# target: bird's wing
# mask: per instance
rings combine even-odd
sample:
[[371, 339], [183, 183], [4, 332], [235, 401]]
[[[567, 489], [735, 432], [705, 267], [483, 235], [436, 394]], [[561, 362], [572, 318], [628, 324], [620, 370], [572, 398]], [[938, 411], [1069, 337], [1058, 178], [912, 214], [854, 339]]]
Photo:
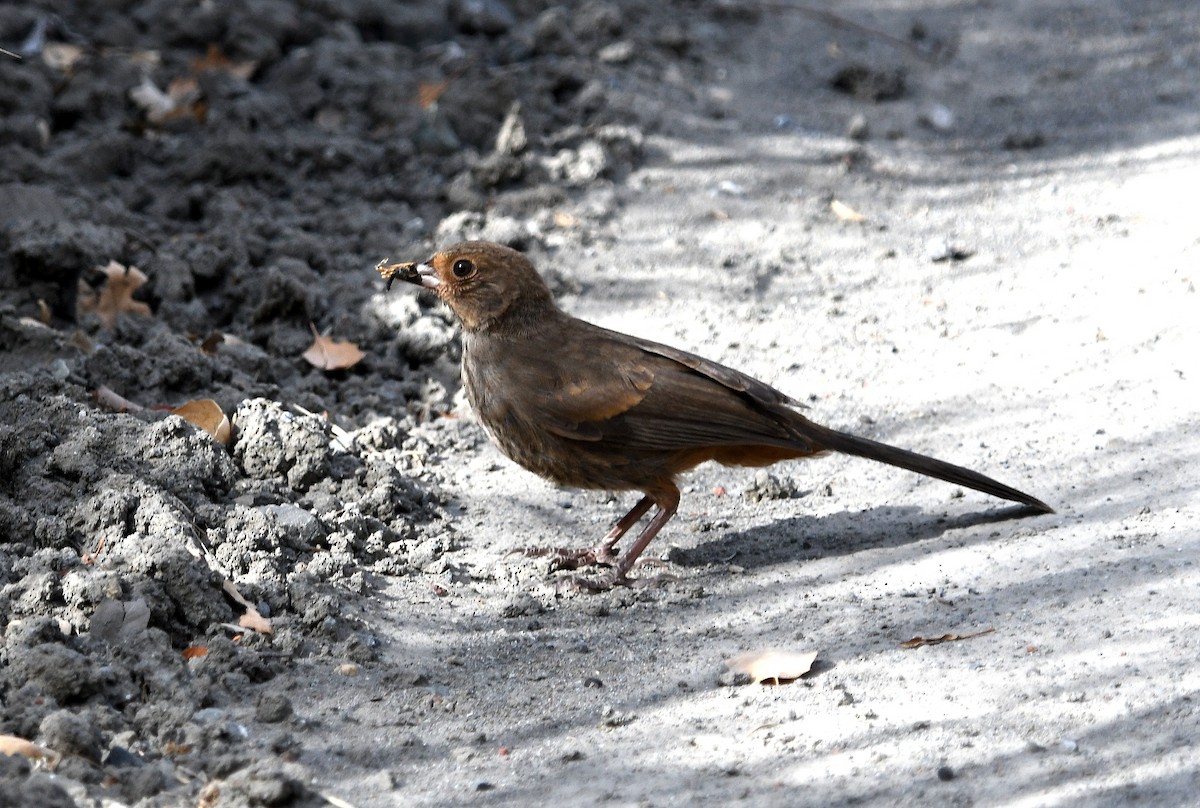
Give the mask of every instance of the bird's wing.
[[625, 337], [643, 350], [667, 358], [717, 382], [733, 391], [744, 393], [757, 401], [766, 404], [775, 404], [796, 407], [804, 407], [800, 403], [778, 390], [746, 374], [729, 367], [688, 352], [666, 345], [634, 337]]
[[640, 360], [640, 352], [621, 350], [625, 345], [595, 345], [598, 350], [572, 366], [561, 370], [546, 386], [538, 398], [538, 418], [546, 429], [563, 437], [587, 441], [598, 441], [605, 437], [604, 424], [623, 415], [641, 403], [654, 382], [654, 371]]
[[649, 450], [669, 451], [707, 446], [755, 444], [795, 446], [795, 437], [777, 411], [796, 403], [776, 389], [728, 367], [670, 347], [590, 326], [584, 334], [585, 351], [572, 351], [580, 360], [547, 385], [538, 397], [538, 419], [544, 428], [562, 437], [584, 441], [604, 441], [610, 445]]

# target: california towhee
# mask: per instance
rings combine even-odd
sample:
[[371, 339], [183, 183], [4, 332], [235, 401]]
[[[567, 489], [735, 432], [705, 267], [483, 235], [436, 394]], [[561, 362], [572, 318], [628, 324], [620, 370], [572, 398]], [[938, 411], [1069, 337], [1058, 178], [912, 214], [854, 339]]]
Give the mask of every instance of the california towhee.
[[[926, 456], [821, 426], [795, 411], [801, 404], [766, 384], [730, 368], [677, 349], [596, 326], [562, 312], [531, 262], [520, 252], [492, 243], [472, 240], [448, 248], [424, 262], [376, 266], [389, 287], [396, 277], [434, 291], [452, 310], [463, 327], [462, 378], [469, 399], [482, 424], [503, 453], [522, 466], [561, 485], [580, 488], [641, 491], [643, 496], [594, 549], [557, 552], [559, 568], [597, 562], [613, 565], [609, 575], [598, 582], [581, 582], [592, 589], [625, 582], [636, 559], [676, 512], [680, 499], [677, 476], [709, 459], [730, 466], [766, 466], [779, 461], [837, 451], [886, 463], [1024, 504], [1047, 514], [1053, 510], [1040, 500], [976, 472]], [[654, 505], [658, 509], [630, 547], [617, 558], [615, 545]]]

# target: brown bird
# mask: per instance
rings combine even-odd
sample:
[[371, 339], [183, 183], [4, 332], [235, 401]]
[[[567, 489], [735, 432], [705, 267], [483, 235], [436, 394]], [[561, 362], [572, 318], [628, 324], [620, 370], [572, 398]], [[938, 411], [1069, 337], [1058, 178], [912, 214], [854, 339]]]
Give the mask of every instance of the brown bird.
[[[836, 451], [883, 462], [1020, 503], [1045, 514], [1054, 511], [1040, 500], [972, 470], [816, 424], [794, 409], [802, 405], [773, 387], [728, 367], [681, 350], [593, 325], [562, 312], [531, 262], [520, 252], [492, 243], [471, 240], [437, 253], [425, 262], [376, 266], [389, 287], [396, 277], [434, 291], [454, 312], [463, 329], [462, 378], [468, 399], [493, 441], [511, 460], [556, 483], [576, 488], [639, 491], [644, 495], [593, 549], [556, 552], [558, 569], [598, 563], [613, 567], [602, 580], [580, 583], [593, 590], [626, 583], [633, 564], [676, 511], [681, 499], [676, 477], [709, 459], [728, 466], [759, 466]], [[654, 506], [657, 510], [629, 548], [617, 557], [617, 543]]]

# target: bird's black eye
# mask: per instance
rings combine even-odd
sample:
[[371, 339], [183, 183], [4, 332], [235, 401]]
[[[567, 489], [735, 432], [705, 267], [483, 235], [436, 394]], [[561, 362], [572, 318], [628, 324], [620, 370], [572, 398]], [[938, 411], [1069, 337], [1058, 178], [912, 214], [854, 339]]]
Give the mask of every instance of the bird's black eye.
[[476, 267], [472, 261], [465, 259], [459, 259], [453, 264], [452, 271], [455, 277], [460, 279], [464, 279], [475, 273]]

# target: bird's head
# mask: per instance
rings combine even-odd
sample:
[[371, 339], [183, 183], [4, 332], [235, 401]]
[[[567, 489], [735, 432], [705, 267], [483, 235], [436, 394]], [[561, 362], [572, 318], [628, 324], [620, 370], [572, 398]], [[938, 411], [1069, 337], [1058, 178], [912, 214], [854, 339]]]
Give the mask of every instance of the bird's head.
[[516, 250], [487, 241], [470, 241], [457, 244], [437, 253], [426, 261], [377, 267], [389, 285], [396, 278], [430, 289], [449, 306], [467, 332], [512, 329], [516, 330], [534, 327], [549, 314], [558, 311], [548, 288], [527, 257]]

